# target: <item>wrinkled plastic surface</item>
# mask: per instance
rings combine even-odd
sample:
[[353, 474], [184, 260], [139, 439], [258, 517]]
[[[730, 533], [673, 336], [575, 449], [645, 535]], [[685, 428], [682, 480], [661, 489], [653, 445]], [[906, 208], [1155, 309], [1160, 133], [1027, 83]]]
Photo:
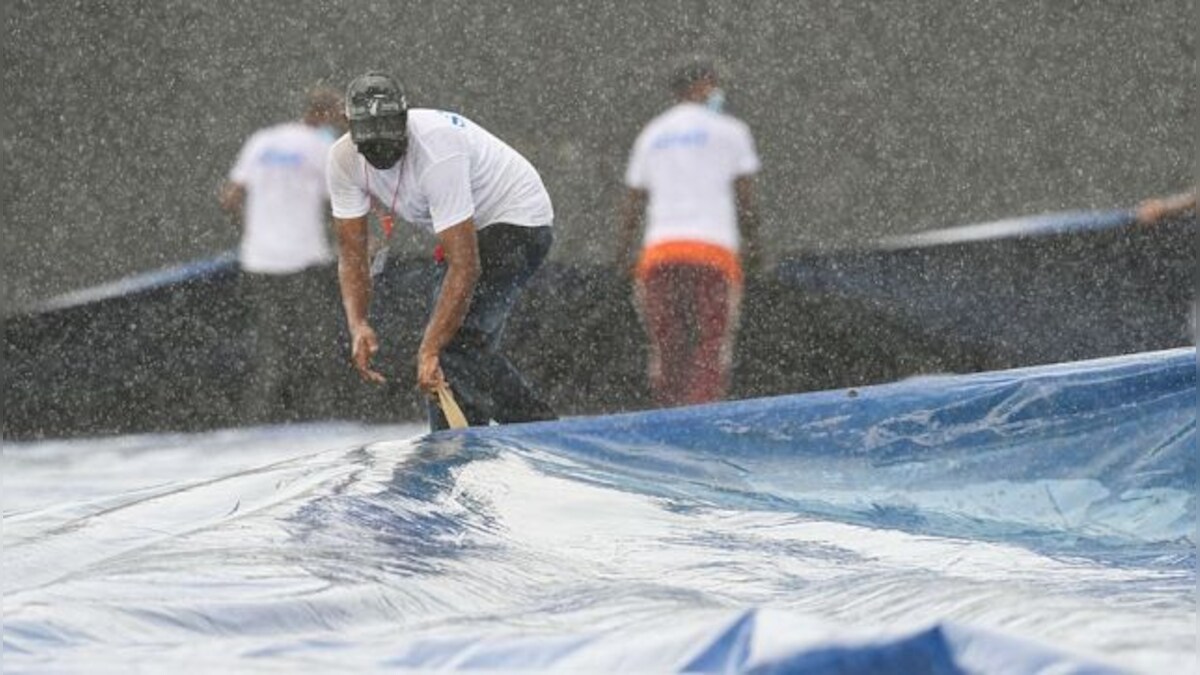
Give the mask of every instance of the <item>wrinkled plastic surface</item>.
[[570, 671], [917, 672], [1188, 672], [1195, 667], [1196, 350], [1186, 349], [1017, 371], [915, 379], [889, 385], [654, 412], [452, 432], [391, 441], [413, 430], [320, 426], [16, 445], [5, 449], [4, 661], [21, 670], [341, 670], [467, 668]]

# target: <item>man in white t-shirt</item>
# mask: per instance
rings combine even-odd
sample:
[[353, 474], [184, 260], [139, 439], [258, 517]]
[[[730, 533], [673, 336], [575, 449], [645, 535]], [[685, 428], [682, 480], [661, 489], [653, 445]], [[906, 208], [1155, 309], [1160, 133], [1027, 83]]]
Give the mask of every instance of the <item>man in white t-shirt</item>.
[[[350, 132], [335, 143], [329, 154], [328, 182], [339, 245], [339, 276], [346, 319], [350, 330], [352, 361], [363, 380], [383, 383], [384, 377], [369, 362], [378, 349], [378, 339], [368, 320], [370, 289], [367, 217], [374, 201], [381, 209], [436, 236], [438, 242], [437, 295], [418, 350], [416, 380], [419, 388], [431, 396], [448, 384], [471, 425], [555, 419], [555, 414], [498, 348], [505, 323], [527, 282], [544, 261], [553, 239], [551, 201], [535, 168], [511, 147], [460, 114], [429, 109], [409, 109], [401, 85], [388, 74], [373, 71], [353, 80], [345, 95]], [[438, 406], [429, 405], [431, 429], [448, 427]]]
[[[760, 167], [749, 126], [721, 110], [725, 98], [712, 63], [694, 58], [674, 71], [670, 84], [678, 103], [652, 120], [639, 135], [633, 147], [625, 177], [627, 190], [620, 218], [617, 265], [634, 276], [637, 301], [649, 336], [649, 383], [655, 402], [665, 406], [701, 403], [723, 399], [728, 389], [743, 280], [743, 258], [751, 270], [757, 268], [757, 217], [753, 202], [752, 177]], [[633, 248], [644, 217], [647, 221], [638, 259], [634, 265]]]
[[328, 151], [343, 126], [341, 95], [336, 91], [318, 86], [307, 93], [303, 119], [258, 130], [244, 143], [220, 195], [221, 206], [242, 224], [239, 256], [243, 287], [253, 325], [253, 366], [240, 408], [248, 421], [260, 423], [301, 416], [303, 408], [315, 406], [336, 342], [335, 327], [305, 320], [336, 299], [332, 270], [333, 254], [330, 242], [325, 170]]

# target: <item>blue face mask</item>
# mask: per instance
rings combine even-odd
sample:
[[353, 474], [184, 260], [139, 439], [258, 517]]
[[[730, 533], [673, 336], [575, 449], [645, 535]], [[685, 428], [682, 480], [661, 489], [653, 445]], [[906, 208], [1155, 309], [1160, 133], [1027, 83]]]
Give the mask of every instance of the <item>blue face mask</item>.
[[713, 88], [706, 99], [705, 104], [708, 109], [714, 112], [719, 113], [723, 111], [725, 104], [725, 94], [723, 90], [719, 88]]
[[336, 140], [340, 135], [336, 127], [329, 125], [323, 125], [318, 127], [318, 131], [322, 136], [331, 141]]

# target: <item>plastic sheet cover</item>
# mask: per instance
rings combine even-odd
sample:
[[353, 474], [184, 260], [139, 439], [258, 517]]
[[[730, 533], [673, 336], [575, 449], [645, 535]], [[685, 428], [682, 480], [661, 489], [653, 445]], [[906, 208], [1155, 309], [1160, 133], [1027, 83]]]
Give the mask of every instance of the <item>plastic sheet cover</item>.
[[3, 660], [13, 670], [290, 671], [481, 669], [570, 672], [1194, 672], [1196, 661], [1196, 354], [1193, 348], [1006, 372], [918, 378], [887, 385], [660, 411], [421, 435], [414, 429], [330, 424], [154, 436], [11, 444], [5, 449]]

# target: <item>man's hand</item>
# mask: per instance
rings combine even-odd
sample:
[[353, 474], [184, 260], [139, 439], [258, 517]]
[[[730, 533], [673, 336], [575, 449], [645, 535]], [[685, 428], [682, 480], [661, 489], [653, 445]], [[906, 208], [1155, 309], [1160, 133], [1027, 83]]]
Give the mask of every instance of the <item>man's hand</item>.
[[435, 352], [420, 351], [418, 355], [417, 376], [417, 384], [420, 389], [431, 396], [436, 396], [438, 389], [446, 384], [445, 376], [440, 367], [439, 355]]
[[367, 323], [362, 323], [353, 328], [351, 337], [352, 347], [352, 362], [363, 381], [374, 383], [384, 383], [386, 380], [382, 374], [374, 370], [370, 366], [371, 359], [378, 350], [378, 339], [373, 329]]

